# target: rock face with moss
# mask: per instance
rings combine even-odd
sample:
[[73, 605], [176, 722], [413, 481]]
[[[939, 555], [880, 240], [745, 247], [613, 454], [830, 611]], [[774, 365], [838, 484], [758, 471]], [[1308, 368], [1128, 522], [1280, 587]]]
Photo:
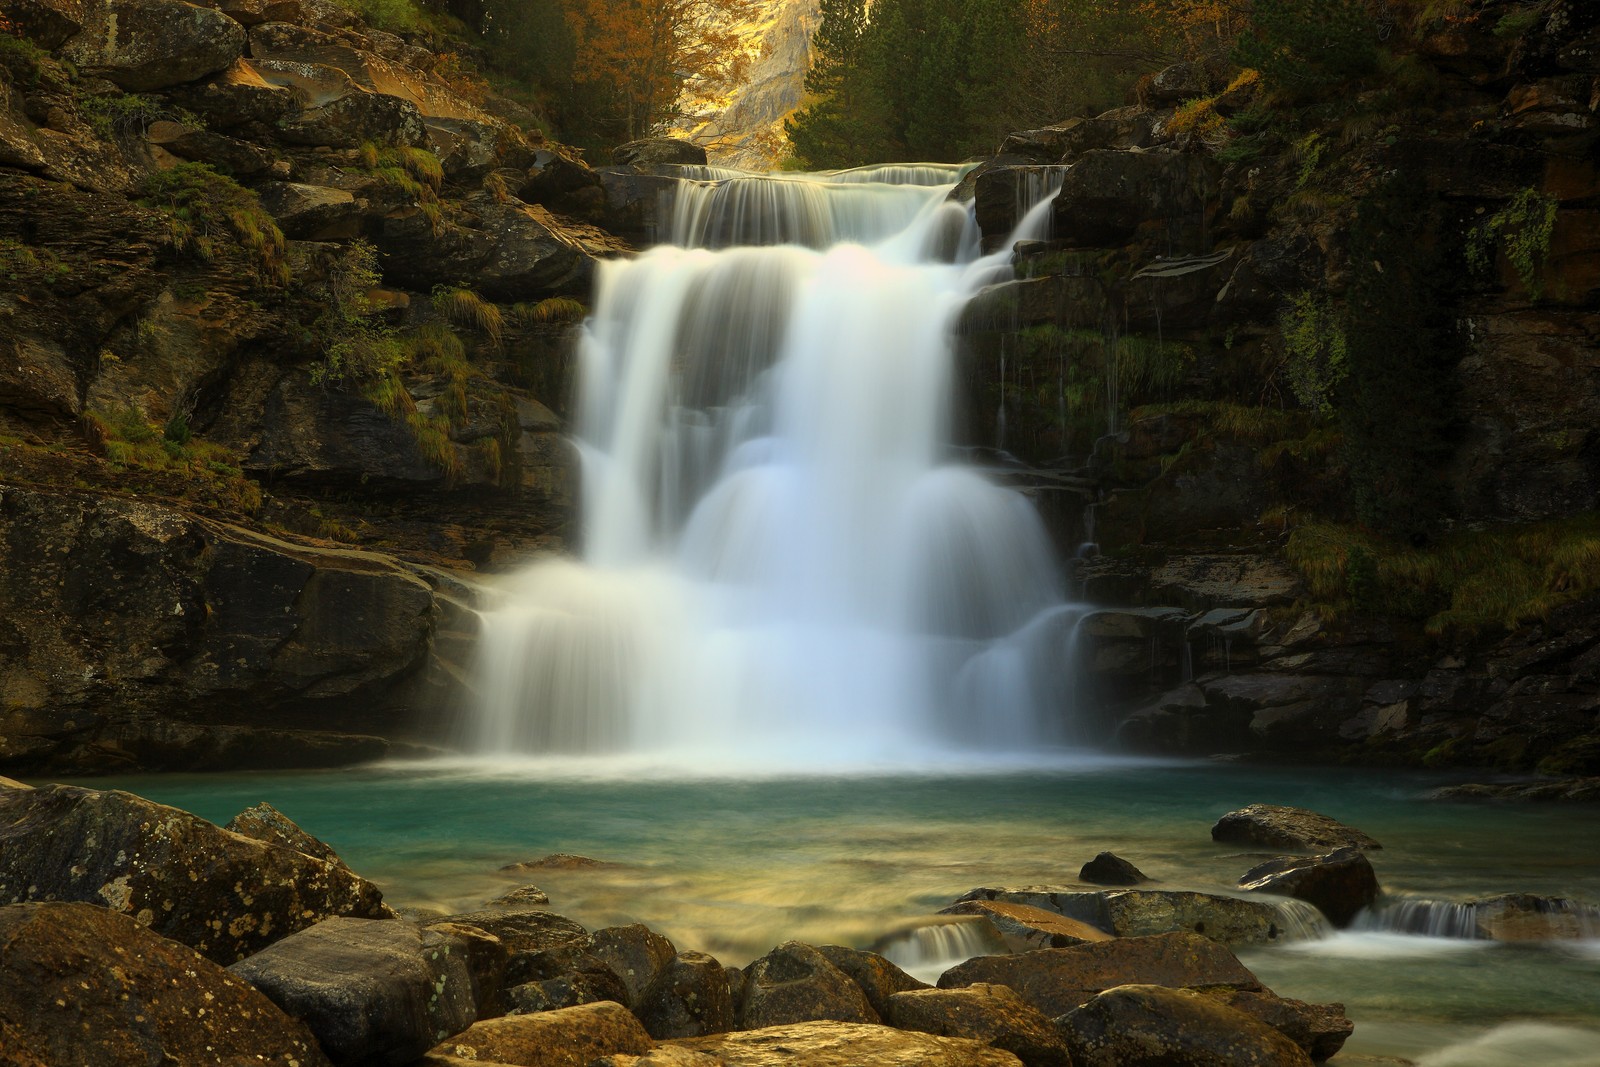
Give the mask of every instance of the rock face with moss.
[[[998, 476], [1033, 494], [1066, 550], [1094, 541], [1098, 552], [1075, 567], [1087, 598], [1110, 609], [1086, 620], [1079, 648], [1093, 687], [1085, 730], [1145, 750], [1592, 771], [1600, 742], [1587, 664], [1600, 648], [1600, 631], [1589, 624], [1598, 588], [1600, 367], [1593, 342], [1600, 259], [1592, 208], [1600, 192], [1592, 101], [1569, 89], [1592, 81], [1597, 12], [1564, 2], [1539, 12], [1493, 0], [1458, 19], [1403, 28], [1389, 45], [1387, 74], [1365, 81], [1312, 56], [1317, 85], [1288, 88], [1270, 48], [1256, 69], [1173, 68], [1144, 82], [1140, 105], [1014, 135], [956, 191], [973, 197], [987, 245], [998, 246], [1015, 220], [1018, 189], [1045, 168], [1071, 164], [1055, 206], [1055, 240], [1016, 247], [1017, 281], [983, 291], [961, 318], [967, 441], [1006, 457]], [[1350, 48], [1376, 49], [1359, 27]]]

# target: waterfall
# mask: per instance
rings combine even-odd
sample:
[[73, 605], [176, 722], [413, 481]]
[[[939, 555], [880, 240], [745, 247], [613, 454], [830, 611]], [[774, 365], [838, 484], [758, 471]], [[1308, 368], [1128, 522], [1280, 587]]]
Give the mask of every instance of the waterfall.
[[978, 956], [1009, 954], [1011, 950], [992, 923], [984, 917], [933, 920], [880, 938], [871, 948], [918, 979], [932, 983], [947, 969]]
[[[835, 766], [850, 759], [904, 761], [918, 753], [1023, 752], [1071, 740], [1062, 676], [1075, 623], [1043, 525], [1026, 498], [953, 461], [949, 441], [954, 318], [979, 287], [1010, 277], [1009, 252], [982, 258], [971, 210], [946, 199], [962, 168], [912, 165], [813, 175], [758, 176], [701, 168], [677, 192], [669, 243], [600, 267], [592, 317], [581, 332], [576, 436], [583, 478], [581, 559], [537, 564], [505, 582], [501, 607], [485, 613], [472, 748], [482, 753], [583, 754], [630, 752], [695, 761], [771, 759], [789, 764]], [[1030, 211], [1013, 238], [1048, 237], [1049, 201]]]
[[1350, 929], [1360, 932], [1395, 933], [1444, 939], [1525, 941], [1532, 940], [1570, 940], [1593, 941], [1600, 937], [1600, 906], [1574, 900], [1514, 894], [1480, 900], [1456, 902], [1417, 898], [1388, 898], [1358, 914]]

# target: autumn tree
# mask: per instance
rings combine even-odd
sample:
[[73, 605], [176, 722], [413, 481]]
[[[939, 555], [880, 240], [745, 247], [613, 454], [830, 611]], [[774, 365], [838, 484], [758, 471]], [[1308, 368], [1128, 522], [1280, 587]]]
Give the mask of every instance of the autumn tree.
[[622, 133], [630, 139], [643, 136], [675, 117], [686, 86], [692, 85], [700, 95], [729, 91], [746, 76], [751, 57], [739, 34], [740, 27], [760, 14], [761, 0], [565, 0], [567, 19], [575, 46], [573, 76], [576, 83], [611, 101], [621, 119]]

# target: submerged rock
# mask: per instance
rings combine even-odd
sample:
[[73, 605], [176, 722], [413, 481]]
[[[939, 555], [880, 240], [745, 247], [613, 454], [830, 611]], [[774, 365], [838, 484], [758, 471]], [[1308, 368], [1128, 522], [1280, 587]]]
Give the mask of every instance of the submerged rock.
[[1130, 862], [1110, 852], [1103, 852], [1082, 866], [1079, 876], [1081, 880], [1095, 884], [1108, 885], [1135, 885], [1149, 881], [1148, 877]]
[[1264, 804], [1253, 804], [1222, 816], [1212, 828], [1212, 839], [1218, 842], [1307, 851], [1321, 851], [1346, 847], [1362, 849], [1381, 849], [1382, 845], [1366, 834], [1347, 826], [1328, 816], [1302, 808]]
[[940, 1037], [877, 1025], [830, 1021], [812, 1021], [685, 1040], [673, 1044], [716, 1057], [726, 1067], [1018, 1067], [1021, 1062], [1013, 1054], [971, 1039]]
[[1299, 1046], [1271, 1027], [1215, 999], [1192, 991], [1148, 985], [1128, 985], [1105, 991], [1060, 1021], [1077, 1067], [1168, 1067], [1177, 1063], [1189, 1067], [1310, 1067], [1311, 1060]]
[[263, 1063], [286, 1067], [325, 1067], [329, 1062], [304, 1024], [284, 1013], [263, 994], [189, 948], [154, 934], [129, 916], [83, 903], [37, 903], [0, 907], [0, 1061], [22, 1067], [126, 1067], [131, 1064], [193, 1065]]
[[973, 1038], [1014, 1054], [1028, 1067], [1072, 1067], [1067, 1045], [1051, 1019], [1022, 1000], [1015, 992], [1004, 986], [978, 983], [961, 989], [933, 989], [902, 992], [890, 997], [886, 1021], [897, 1028], [951, 1037]]
[[381, 1067], [404, 1067], [445, 1038], [468, 1028], [476, 1019], [475, 997], [464, 944], [434, 928], [423, 928], [408, 922], [333, 918], [285, 939], [229, 968], [290, 1014], [306, 1023], [332, 1058], [341, 1063], [358, 1063]]
[[1372, 905], [1379, 895], [1379, 884], [1370, 862], [1362, 849], [1346, 846], [1324, 855], [1306, 858], [1288, 857], [1271, 860], [1252, 868], [1239, 880], [1242, 889], [1294, 897], [1314, 905], [1337, 927], [1347, 926], [1359, 911]]
[[1354, 1031], [1354, 1024], [1345, 1014], [1343, 1004], [1313, 1004], [1289, 998], [1283, 998], [1267, 992], [1235, 991], [1211, 993], [1231, 1007], [1255, 1018], [1283, 1034], [1298, 1045], [1316, 1062], [1327, 1060], [1337, 1053]]
[[122, 792], [53, 785], [31, 790], [0, 790], [0, 902], [71, 900], [98, 904], [126, 914], [161, 935], [192, 947], [208, 958], [226, 964], [251, 955], [295, 932], [331, 917], [392, 918], [379, 889], [338, 862], [226, 831], [193, 815]]

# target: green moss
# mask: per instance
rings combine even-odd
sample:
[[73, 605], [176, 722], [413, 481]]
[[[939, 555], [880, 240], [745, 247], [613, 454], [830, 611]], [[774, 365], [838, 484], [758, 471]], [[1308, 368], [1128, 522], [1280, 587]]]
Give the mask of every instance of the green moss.
[[169, 221], [169, 239], [174, 246], [191, 252], [210, 262], [227, 244], [242, 246], [250, 257], [258, 278], [267, 285], [286, 286], [290, 279], [286, 239], [270, 215], [261, 206], [255, 195], [204, 163], [185, 162], [147, 176], [140, 185], [140, 203], [163, 213]]
[[71, 266], [47, 248], [36, 248], [15, 239], [0, 237], [0, 277], [10, 282], [20, 282], [34, 277], [48, 285], [57, 284], [71, 274]]
[[1328, 295], [1304, 292], [1292, 297], [1289, 306], [1278, 318], [1284, 349], [1284, 366], [1289, 385], [1296, 398], [1309, 410], [1324, 415], [1333, 414], [1337, 392], [1348, 374], [1348, 346], [1341, 315]]
[[1558, 208], [1557, 200], [1530, 187], [1519, 192], [1507, 205], [1469, 232], [1465, 246], [1468, 265], [1476, 273], [1483, 275], [1489, 272], [1496, 247], [1504, 252], [1525, 289], [1534, 300], [1539, 300], [1543, 294], [1540, 271], [1549, 254]]
[[345, 246], [338, 256], [325, 266], [326, 276], [322, 283], [311, 287], [309, 295], [324, 308], [311, 329], [321, 351], [321, 360], [309, 370], [312, 381], [321, 384], [363, 383], [390, 379], [409, 356], [392, 328], [383, 321], [368, 294], [382, 283], [374, 247], [363, 241], [354, 241]]
[[85, 424], [108, 464], [119, 470], [140, 476], [163, 475], [160, 488], [169, 492], [175, 487], [182, 498], [254, 515], [262, 505], [261, 487], [243, 474], [233, 453], [222, 446], [196, 438], [189, 429], [187, 416], [179, 412], [163, 428], [151, 423], [136, 408], [125, 406], [85, 412]]

